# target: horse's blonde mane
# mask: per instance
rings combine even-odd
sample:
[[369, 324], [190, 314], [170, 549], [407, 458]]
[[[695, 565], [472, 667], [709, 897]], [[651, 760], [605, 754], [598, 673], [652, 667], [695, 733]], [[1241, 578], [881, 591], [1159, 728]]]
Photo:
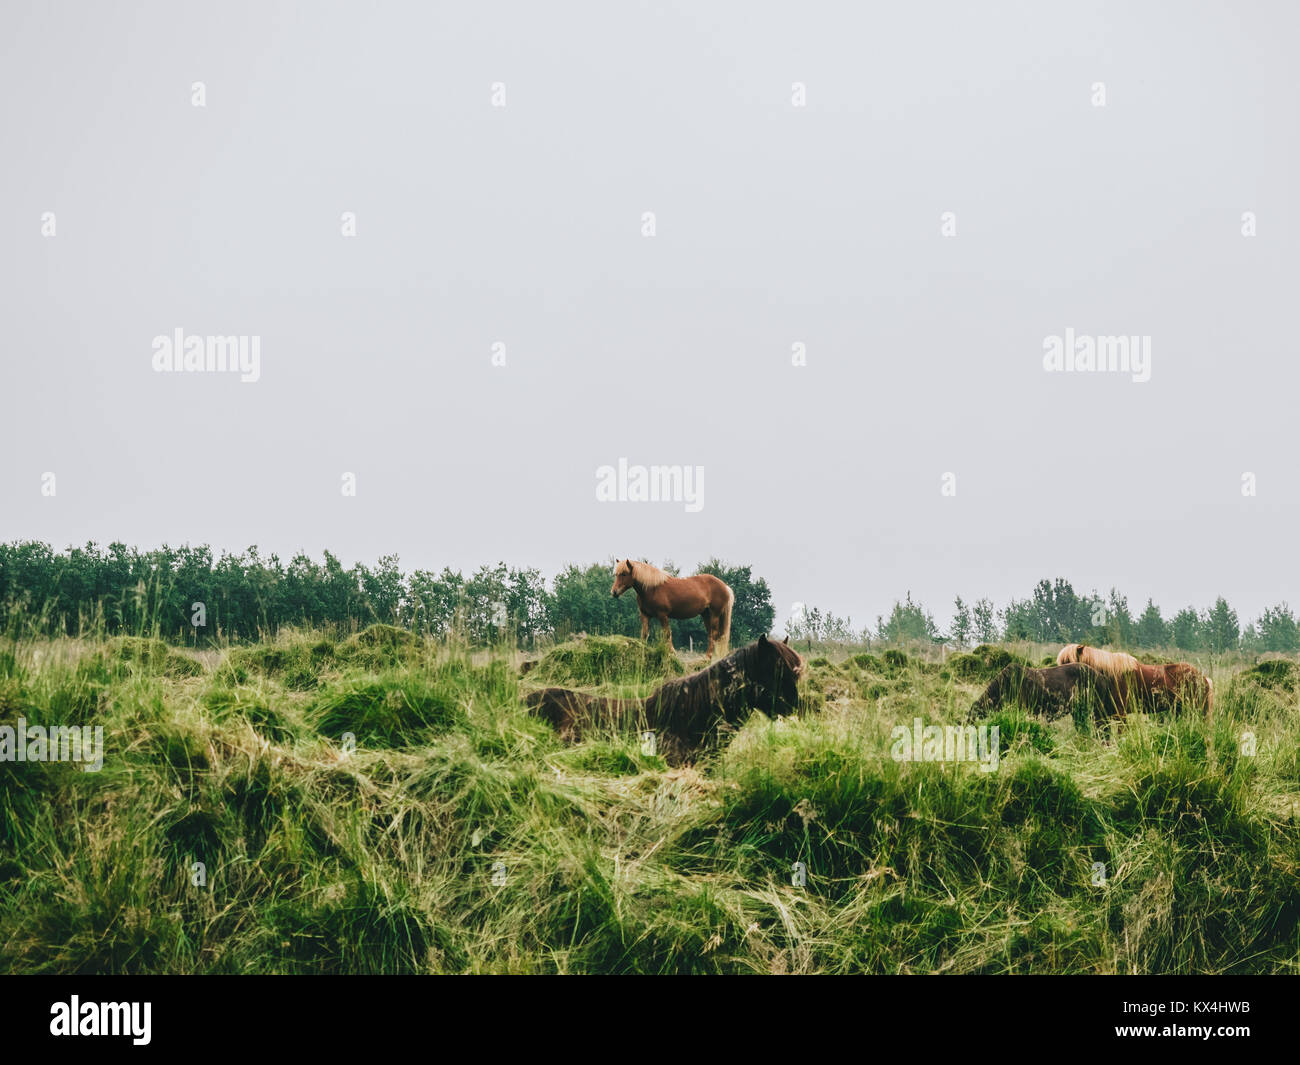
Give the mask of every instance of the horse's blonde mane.
[[1133, 656], [1125, 652], [1109, 652], [1091, 645], [1074, 643], [1064, 646], [1057, 657], [1058, 665], [1077, 661], [1114, 676], [1119, 676], [1126, 672], [1138, 671], [1142, 664]]
[[663, 585], [670, 575], [664, 571], [646, 562], [628, 558], [627, 562], [631, 568], [634, 579], [645, 589], [652, 589]]

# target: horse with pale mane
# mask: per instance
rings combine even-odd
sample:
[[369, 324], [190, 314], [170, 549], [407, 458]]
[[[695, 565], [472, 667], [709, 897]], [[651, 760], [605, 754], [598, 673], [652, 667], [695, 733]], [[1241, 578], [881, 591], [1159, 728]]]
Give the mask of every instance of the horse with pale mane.
[[1184, 705], [1203, 710], [1208, 718], [1213, 712], [1213, 681], [1193, 665], [1186, 662], [1146, 665], [1128, 653], [1106, 651], [1086, 644], [1072, 643], [1062, 648], [1057, 657], [1058, 664], [1081, 663], [1116, 679], [1124, 704], [1134, 704], [1143, 709], [1176, 709]]
[[727, 584], [712, 574], [701, 574], [685, 578], [674, 577], [648, 563], [627, 558], [616, 563], [611, 594], [617, 598], [630, 587], [635, 591], [642, 622], [641, 639], [647, 639], [651, 618], [658, 618], [670, 649], [673, 643], [669, 619], [688, 619], [698, 616], [702, 617], [708, 637], [707, 657], [711, 660], [716, 646], [724, 653], [729, 643], [734, 594]]
[[1073, 643], [1065, 645], [1057, 655], [1057, 665], [1079, 662], [1088, 665], [1097, 670], [1118, 677], [1124, 672], [1137, 670], [1141, 663], [1133, 656], [1124, 652], [1109, 652], [1093, 646], [1080, 643]]

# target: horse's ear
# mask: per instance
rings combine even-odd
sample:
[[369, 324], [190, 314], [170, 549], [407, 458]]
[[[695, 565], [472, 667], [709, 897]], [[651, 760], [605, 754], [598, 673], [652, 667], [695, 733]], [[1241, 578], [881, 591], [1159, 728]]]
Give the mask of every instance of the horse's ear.
[[783, 642], [784, 644], [789, 645], [789, 637], [788, 635], [784, 638]]
[[767, 634], [760, 634], [760, 637], [758, 638], [758, 642], [760, 645], [768, 643]]

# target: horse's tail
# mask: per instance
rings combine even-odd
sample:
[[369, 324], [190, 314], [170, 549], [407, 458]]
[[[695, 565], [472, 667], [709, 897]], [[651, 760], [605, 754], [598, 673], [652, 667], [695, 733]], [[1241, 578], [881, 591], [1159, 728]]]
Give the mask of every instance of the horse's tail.
[[724, 584], [726, 599], [721, 611], [721, 619], [719, 640], [720, 646], [718, 652], [719, 656], [725, 655], [729, 647], [731, 625], [734, 602], [734, 592], [730, 587]]

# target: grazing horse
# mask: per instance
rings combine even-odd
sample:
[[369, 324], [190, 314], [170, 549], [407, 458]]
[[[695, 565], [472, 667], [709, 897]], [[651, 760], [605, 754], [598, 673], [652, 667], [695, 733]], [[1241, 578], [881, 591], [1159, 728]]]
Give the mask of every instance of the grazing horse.
[[1079, 699], [1096, 700], [1110, 717], [1122, 713], [1123, 695], [1115, 679], [1085, 664], [1072, 662], [1051, 667], [1035, 668], [1014, 664], [1006, 666], [989, 685], [970, 710], [967, 720], [971, 721], [1006, 703], [1011, 702], [1051, 718], [1070, 712]]
[[554, 687], [532, 692], [524, 700], [531, 711], [549, 722], [565, 741], [576, 742], [594, 726], [634, 727], [655, 731], [657, 748], [670, 765], [677, 766], [693, 760], [697, 752], [711, 741], [741, 724], [754, 709], [771, 717], [791, 714], [798, 708], [798, 682], [805, 666], [802, 657], [785, 643], [764, 637], [735, 651], [705, 669], [685, 677], [667, 681], [644, 701], [606, 698]]
[[734, 593], [722, 580], [710, 574], [701, 574], [686, 578], [674, 577], [648, 563], [629, 558], [616, 562], [611, 595], [617, 598], [630, 587], [635, 590], [642, 623], [641, 639], [647, 639], [651, 618], [658, 618], [668, 645], [672, 649], [672, 637], [669, 619], [685, 619], [702, 616], [708, 636], [707, 658], [711, 660], [716, 646], [720, 646], [724, 653], [729, 642]]
[[1125, 706], [1131, 705], [1145, 712], [1170, 711], [1177, 712], [1185, 708], [1203, 712], [1208, 720], [1213, 714], [1213, 693], [1212, 680], [1190, 663], [1170, 663], [1153, 666], [1139, 663], [1138, 669], [1117, 678]]
[[1105, 651], [1086, 644], [1070, 644], [1062, 648], [1057, 658], [1058, 663], [1084, 663], [1114, 678], [1119, 686], [1124, 708], [1131, 705], [1142, 711], [1177, 710], [1185, 706], [1204, 711], [1208, 719], [1213, 709], [1213, 687], [1211, 679], [1190, 663], [1170, 663], [1156, 666], [1146, 665], [1127, 653]]

